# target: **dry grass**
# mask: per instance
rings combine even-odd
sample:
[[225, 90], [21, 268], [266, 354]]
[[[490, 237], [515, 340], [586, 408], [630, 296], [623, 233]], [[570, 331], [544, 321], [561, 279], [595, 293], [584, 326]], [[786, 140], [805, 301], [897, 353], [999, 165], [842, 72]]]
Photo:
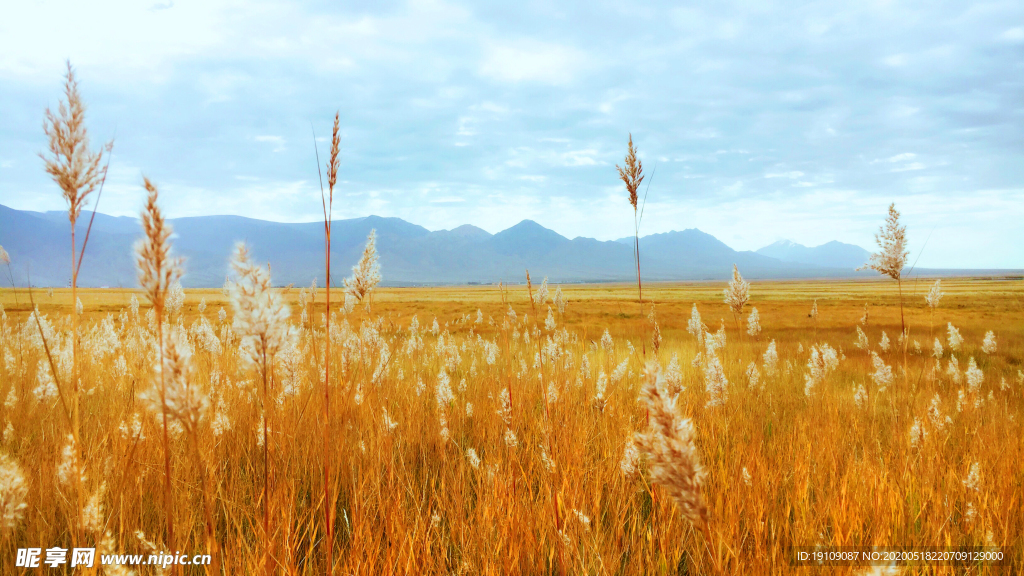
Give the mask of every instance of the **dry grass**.
[[[665, 491], [653, 483], [644, 457], [629, 476], [619, 467], [632, 437], [648, 425], [645, 404], [638, 402], [645, 367], [641, 341], [652, 333], [628, 286], [562, 286], [570, 303], [554, 331], [544, 329], [546, 306], [532, 310], [524, 286], [508, 292], [517, 320], [504, 327], [508, 315], [496, 287], [378, 289], [372, 317], [361, 307], [347, 317], [337, 312], [331, 334], [331, 479], [336, 497], [335, 573], [581, 573], [612, 574], [789, 572], [787, 545], [1000, 545], [1014, 557], [1014, 569], [1023, 571], [1024, 387], [1017, 375], [1024, 366], [1024, 283], [1018, 280], [943, 280], [945, 296], [932, 321], [923, 298], [931, 283], [905, 282], [906, 322], [925, 352], [908, 355], [907, 382], [896, 376], [884, 392], [873, 383], [871, 354], [853, 347], [865, 302], [870, 314], [864, 329], [876, 353], [883, 329], [894, 342], [900, 331], [900, 305], [892, 285], [880, 282], [752, 282], [750, 305], [758, 307], [763, 333], [754, 340], [726, 321], [727, 346], [718, 353], [729, 382], [726, 404], [708, 408], [702, 373], [691, 365], [698, 343], [684, 329], [695, 301], [712, 333], [732, 313], [722, 301], [723, 283], [651, 284], [645, 297], [656, 303], [662, 341], [657, 359], [664, 369], [678, 355], [683, 387], [676, 405], [677, 416], [692, 422], [694, 444], [705, 475], [706, 530], [695, 529]], [[226, 575], [270, 569], [283, 573], [324, 574], [323, 295], [303, 311], [294, 287], [285, 293], [299, 338], [277, 354], [271, 371], [272, 419], [261, 420], [262, 375], [240, 350], [228, 303], [220, 290], [190, 290], [183, 311], [166, 326], [192, 346], [190, 375], [210, 402], [195, 432], [172, 433], [174, 531], [177, 547], [192, 554], [215, 548]], [[136, 317], [130, 313], [131, 290], [77, 290], [84, 305], [79, 367], [82, 382], [80, 446], [87, 494], [100, 494], [101, 522], [84, 529], [89, 544], [110, 536], [113, 551], [146, 551], [137, 530], [160, 547], [164, 532], [162, 423], [138, 398], [153, 376], [156, 330], [144, 304]], [[34, 322], [29, 324], [26, 291], [0, 290], [7, 317], [0, 336], [1, 447], [26, 475], [28, 505], [0, 540], [0, 573], [14, 573], [15, 548], [30, 546], [70, 546], [81, 509], [57, 476], [70, 427], [57, 399], [36, 397], [43, 350]], [[957, 355], [962, 374], [972, 356], [985, 377], [977, 395], [945, 374], [948, 346], [940, 374], [932, 372], [931, 337], [944, 335], [947, 321], [959, 328], [965, 343]], [[60, 370], [71, 346], [71, 291], [34, 291], [34, 299], [54, 331], [47, 337]], [[842, 353], [837, 369], [805, 397], [804, 376], [812, 344], [827, 343]], [[744, 373], [775, 339], [781, 371], [750, 390]], [[949, 423], [937, 430], [928, 415], [935, 394]], [[212, 494], [214, 543], [206, 540], [205, 493]], [[447, 374], [454, 400], [437, 403], [440, 372]], [[879, 355], [898, 376], [903, 360], [894, 348]], [[915, 417], [929, 434], [916, 449], [910, 443]], [[594, 402], [599, 373], [609, 376], [603, 404]], [[980, 351], [987, 330], [998, 337], [994, 355]], [[410, 344], [412, 315], [418, 318], [422, 348]], [[599, 345], [606, 327], [615, 339], [611, 353]], [[269, 464], [261, 444], [264, 421], [268, 428]], [[868, 391], [862, 407], [853, 398], [858, 384]], [[977, 491], [964, 482], [978, 463]], [[263, 509], [273, 510], [264, 535]], [[816, 298], [820, 317], [807, 317]], [[625, 361], [623, 379], [610, 378]], [[958, 389], [968, 393], [957, 411]]]

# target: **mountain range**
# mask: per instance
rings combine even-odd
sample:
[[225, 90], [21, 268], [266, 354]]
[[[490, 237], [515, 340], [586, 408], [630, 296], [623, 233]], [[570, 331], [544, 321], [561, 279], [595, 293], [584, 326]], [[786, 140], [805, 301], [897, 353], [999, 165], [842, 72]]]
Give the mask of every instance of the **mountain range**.
[[[466, 284], [523, 281], [526, 268], [536, 280], [547, 276], [550, 282], [593, 282], [628, 281], [635, 278], [632, 238], [606, 242], [584, 237], [569, 239], [528, 219], [494, 235], [469, 224], [450, 230], [431, 231], [401, 219], [370, 216], [332, 222], [332, 285], [338, 285], [359, 258], [369, 232], [375, 229], [384, 285]], [[641, 267], [645, 281], [678, 280], [715, 280], [729, 278], [735, 263], [745, 277], [755, 279], [778, 278], [844, 277], [865, 274], [852, 270], [868, 260], [866, 249], [833, 241], [813, 249], [783, 240], [755, 252], [734, 250], [719, 240], [695, 228], [645, 236], [640, 239]], [[324, 255], [323, 223], [280, 223], [233, 216], [203, 216], [172, 219], [174, 251], [186, 258], [186, 274], [181, 283], [187, 287], [217, 287], [226, 279], [228, 255], [236, 241], [247, 241], [256, 260], [270, 264], [275, 285], [307, 285], [315, 278], [323, 285]], [[0, 244], [9, 252], [14, 281], [16, 285], [66, 286], [70, 279], [70, 228], [66, 211], [36, 212], [16, 210], [0, 205]], [[80, 286], [135, 287], [137, 282], [132, 246], [142, 234], [137, 219], [96, 214], [79, 278]], [[83, 212], [75, 230], [80, 245], [92, 213]]]

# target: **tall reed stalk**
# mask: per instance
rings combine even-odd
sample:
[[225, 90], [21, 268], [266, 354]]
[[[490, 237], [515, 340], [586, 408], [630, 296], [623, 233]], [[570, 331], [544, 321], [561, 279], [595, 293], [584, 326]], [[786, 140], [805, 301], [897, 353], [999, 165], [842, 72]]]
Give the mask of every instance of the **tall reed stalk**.
[[158, 341], [158, 371], [162, 426], [162, 442], [164, 461], [164, 505], [166, 520], [166, 543], [170, 550], [175, 550], [172, 475], [168, 429], [167, 386], [164, 367], [165, 336], [163, 327], [167, 292], [172, 285], [179, 281], [182, 275], [182, 260], [171, 255], [170, 237], [173, 231], [171, 226], [166, 222], [158, 205], [158, 189], [148, 178], [144, 178], [144, 187], [147, 192], [147, 202], [141, 214], [141, 220], [144, 236], [135, 246], [139, 283], [153, 307]]
[[907, 331], [904, 313], [904, 302], [902, 290], [902, 272], [907, 263], [909, 252], [907, 245], [906, 227], [900, 224], [900, 213], [895, 208], [895, 204], [891, 203], [888, 209], [888, 214], [885, 222], [874, 236], [880, 250], [876, 253], [871, 254], [869, 262], [859, 269], [872, 269], [884, 276], [888, 276], [896, 281], [898, 286], [900, 306], [901, 332], [905, 385], [908, 378], [906, 368], [907, 362], [906, 351], [909, 338]]
[[638, 297], [642, 312], [642, 286], [640, 268], [639, 238], [638, 234], [641, 215], [638, 203], [638, 188], [644, 178], [642, 163], [637, 157], [630, 132], [628, 148], [623, 167], [616, 165], [620, 178], [626, 185], [629, 201], [634, 210], [634, 255], [637, 273]]
[[[77, 221], [91, 194], [102, 187], [108, 168], [101, 165], [105, 151], [109, 157], [112, 141], [97, 153], [90, 150], [88, 132], [85, 125], [85, 105], [81, 98], [74, 71], [68, 61], [65, 77], [64, 90], [65, 101], [60, 101], [57, 114], [46, 108], [43, 128], [48, 140], [49, 155], [42, 154], [46, 171], [61, 189], [68, 206], [68, 214], [71, 230], [72, 349], [72, 368], [71, 383], [72, 393], [71, 410], [72, 432], [75, 450], [81, 451], [80, 430], [79, 325], [80, 321], [78, 308], [77, 281], [81, 261], [89, 235], [87, 231], [81, 250], [77, 249], [76, 232]], [[79, 517], [85, 504], [81, 481], [76, 479], [77, 507]], [[76, 541], [81, 536], [80, 520], [75, 533]], [[90, 218], [89, 231], [93, 224]]]
[[270, 470], [270, 443], [269, 428], [276, 404], [271, 395], [274, 378], [274, 359], [279, 350], [288, 344], [294, 336], [294, 330], [289, 323], [290, 312], [281, 295], [272, 288], [269, 266], [265, 269], [250, 260], [248, 250], [244, 243], [237, 243], [230, 265], [236, 278], [229, 286], [231, 305], [234, 312], [233, 328], [242, 340], [239, 348], [246, 353], [245, 359], [255, 365], [259, 370], [262, 383], [261, 387], [264, 475], [263, 498], [263, 517], [265, 548], [263, 567], [265, 573], [271, 573], [272, 569], [270, 563], [275, 557], [269, 552], [275, 543], [270, 528], [270, 518], [273, 494], [271, 490], [272, 478]]
[[[331, 452], [330, 448], [331, 434], [330, 395], [330, 343], [331, 313], [330, 302], [331, 231], [333, 207], [333, 193], [337, 180], [339, 161], [340, 138], [339, 134], [340, 112], [336, 112], [332, 134], [330, 156], [327, 164], [328, 190], [325, 196], [321, 181], [322, 204], [324, 216], [326, 285], [326, 313], [325, 340], [324, 413], [325, 426], [323, 437], [325, 522], [327, 545], [327, 569], [330, 574], [333, 570], [334, 528], [334, 498], [331, 486]], [[318, 175], [320, 173], [320, 164], [317, 150]]]

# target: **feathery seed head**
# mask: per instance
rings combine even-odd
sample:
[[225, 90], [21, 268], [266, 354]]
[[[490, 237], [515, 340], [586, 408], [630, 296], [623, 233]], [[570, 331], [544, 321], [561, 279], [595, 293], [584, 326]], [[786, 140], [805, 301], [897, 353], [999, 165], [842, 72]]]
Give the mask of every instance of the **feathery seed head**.
[[60, 102], [56, 115], [47, 107], [44, 122], [44, 132], [48, 139], [49, 155], [42, 155], [46, 171], [61, 189], [68, 206], [68, 214], [72, 227], [76, 223], [83, 207], [87, 204], [88, 196], [98, 188], [106, 176], [106, 168], [101, 166], [103, 155], [112, 149], [112, 141], [99, 152], [91, 152], [88, 133], [85, 124], [85, 106], [79, 93], [77, 79], [68, 61], [64, 87], [65, 100]]
[[333, 128], [330, 154], [327, 166], [327, 176], [330, 196], [329, 200], [333, 200], [333, 192], [336, 183], [340, 161], [339, 160], [340, 138], [339, 134], [340, 118], [340, 112], [336, 112]]
[[777, 372], [778, 366], [778, 355], [775, 340], [772, 340], [763, 355], [763, 362], [766, 375], [772, 376]]
[[663, 395], [663, 386], [659, 386], [660, 368], [655, 360], [647, 363], [641, 397], [650, 410], [649, 427], [645, 432], [635, 434], [636, 445], [648, 458], [651, 480], [664, 488], [676, 501], [683, 516], [692, 523], [699, 524], [707, 521], [707, 508], [702, 497], [702, 486], [705, 476], [694, 441], [695, 432], [691, 420], [678, 417], [673, 409], [672, 402]]
[[612, 338], [607, 328], [606, 328], [602, 336], [601, 341], [601, 346], [608, 355], [612, 354], [614, 350], [614, 343]]
[[22, 470], [16, 461], [7, 454], [0, 453], [0, 528], [7, 529], [12, 529], [22, 517], [27, 506], [26, 502], [29, 486]]
[[362, 301], [377, 285], [381, 280], [379, 261], [376, 249], [376, 233], [374, 228], [369, 234], [362, 256], [358, 262], [352, 269], [353, 275], [343, 281], [347, 294], [351, 294], [356, 301]]
[[892, 368], [884, 363], [878, 354], [872, 351], [871, 354], [874, 371], [871, 376], [873, 380], [879, 388], [881, 390], [885, 389], [893, 380]]
[[144, 187], [147, 192], [147, 202], [140, 216], [144, 237], [136, 243], [135, 248], [139, 283], [158, 314], [163, 314], [168, 290], [183, 276], [182, 259], [171, 255], [171, 247], [170, 238], [173, 231], [171, 225], [167, 223], [158, 205], [158, 189], [148, 178], [144, 178]]
[[81, 513], [81, 528], [89, 532], [98, 533], [102, 531], [104, 527], [104, 513], [103, 498], [107, 484], [103, 483], [89, 498]]
[[855, 345], [858, 349], [865, 350], [870, 347], [869, 341], [866, 335], [863, 331], [860, 326], [856, 326], [857, 340]]
[[289, 324], [290, 311], [279, 292], [273, 291], [269, 270], [250, 262], [248, 248], [241, 242], [236, 245], [230, 264], [235, 277], [229, 284], [230, 302], [233, 312], [233, 330], [243, 338], [240, 347], [247, 351], [250, 360], [266, 362], [276, 354], [294, 335], [294, 331]]
[[749, 282], [744, 281], [742, 277], [738, 271], [738, 267], [734, 263], [733, 278], [724, 291], [724, 301], [735, 314], [741, 314], [742, 310], [749, 298]]
[[538, 287], [537, 291], [533, 295], [534, 303], [539, 305], [544, 303], [548, 300], [549, 292], [547, 276], [543, 278], [542, 284]]
[[474, 448], [466, 448], [466, 456], [467, 460], [471, 467], [478, 470], [481, 464], [481, 460], [478, 455]]
[[383, 426], [385, 434], [388, 434], [394, 430], [398, 425], [390, 416], [388, 411], [385, 407], [382, 411], [383, 413]]
[[954, 356], [951, 356], [948, 362], [946, 371], [952, 382], [956, 384], [960, 384], [963, 376], [960, 372], [958, 359]]
[[945, 422], [941, 408], [941, 397], [937, 392], [931, 401], [928, 413], [928, 418], [932, 425], [937, 431], [941, 431], [945, 427]]
[[816, 385], [822, 383], [835, 370], [838, 365], [838, 356], [835, 350], [826, 343], [823, 343], [812, 347], [810, 357], [807, 364], [809, 373], [805, 375], [805, 395], [810, 396], [811, 392]]
[[57, 467], [56, 473], [59, 483], [66, 485], [75, 481], [76, 477], [83, 485], [87, 480], [84, 466], [79, 457], [77, 447], [72, 434], [67, 434], [66, 443], [61, 453], [61, 459]]
[[755, 362], [750, 362], [747, 367], [746, 374], [748, 381], [748, 387], [752, 390], [759, 388], [760, 378], [760, 373]]
[[895, 209], [895, 204], [891, 203], [888, 209], [888, 214], [885, 224], [879, 228], [879, 232], [874, 236], [879, 247], [879, 252], [872, 254], [868, 263], [859, 269], [872, 269], [895, 280], [899, 280], [908, 258], [909, 254], [907, 247], [906, 227], [899, 224], [900, 213]]
[[910, 444], [913, 449], [918, 449], [923, 445], [928, 436], [928, 433], [919, 419], [915, 417], [914, 421], [909, 433], [910, 440]]
[[454, 401], [454, 395], [450, 383], [450, 379], [447, 373], [442, 369], [438, 375], [438, 381], [436, 391], [436, 400], [439, 408], [443, 408]]
[[701, 316], [697, 308], [695, 303], [693, 303], [691, 311], [691, 315], [687, 325], [687, 332], [697, 337], [699, 343], [703, 343], [703, 336], [707, 329], [701, 320]]
[[855, 391], [854, 398], [855, 405], [859, 408], [863, 408], [867, 401], [867, 393], [865, 388], [863, 384], [859, 384]]
[[947, 323], [948, 337], [948, 343], [951, 351], [958, 351], [962, 344], [963, 340], [958, 329], [953, 326], [950, 321]]
[[162, 361], [158, 360], [152, 386], [138, 395], [140, 400], [155, 415], [162, 415], [165, 410], [169, 418], [174, 418], [187, 432], [194, 433], [211, 405], [207, 395], [199, 386], [195, 376], [191, 359], [192, 352], [185, 333], [173, 330], [165, 339]]
[[747, 332], [749, 336], [756, 337], [761, 331], [761, 327], [759, 321], [759, 313], [756, 307], [753, 307], [748, 317], [747, 322], [748, 325]]
[[642, 162], [637, 158], [636, 151], [632, 141], [631, 133], [630, 133], [627, 153], [624, 161], [625, 167], [616, 166], [619, 174], [619, 178], [625, 183], [627, 189], [629, 201], [635, 212], [638, 208], [638, 189], [644, 178], [642, 166]]
[[562, 291], [560, 285], [556, 290], [556, 292], [553, 301], [560, 315], [564, 314], [566, 306], [568, 302]]
[[969, 361], [969, 365], [965, 372], [965, 375], [969, 391], [976, 394], [979, 390], [984, 378], [983, 372], [978, 367], [973, 357], [971, 357]]
[[634, 441], [631, 437], [625, 447], [622, 459], [620, 461], [619, 466], [622, 474], [628, 477], [634, 475], [637, 470], [637, 466], [639, 458], [639, 453]]
[[980, 492], [980, 466], [978, 462], [974, 462], [970, 468], [967, 477], [962, 482], [966, 489], [976, 492]]
[[516, 436], [514, 432], [510, 429], [506, 428], [503, 439], [507, 447], [514, 448], [518, 446], [518, 441]]
[[174, 316], [179, 313], [182, 308], [185, 301], [186, 295], [179, 281], [175, 281], [170, 287], [167, 294], [165, 306], [168, 316]]
[[706, 355], [703, 373], [706, 390], [709, 396], [706, 407], [723, 406], [728, 399], [728, 381], [724, 373], [722, 365], [716, 355], [710, 353]]
[[982, 351], [987, 354], [994, 354], [997, 348], [997, 344], [994, 332], [990, 330], [985, 333], [985, 335], [982, 346]]
[[938, 307], [943, 294], [941, 290], [941, 280], [937, 279], [925, 297], [926, 302], [929, 308], [933, 310]]

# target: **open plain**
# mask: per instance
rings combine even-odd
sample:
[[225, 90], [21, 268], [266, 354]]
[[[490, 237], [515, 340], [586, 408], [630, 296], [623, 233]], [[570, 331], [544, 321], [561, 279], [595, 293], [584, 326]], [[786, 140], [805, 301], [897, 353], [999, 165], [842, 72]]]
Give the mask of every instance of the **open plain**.
[[[164, 415], [153, 399], [157, 332], [144, 296], [129, 290], [79, 289], [82, 308], [77, 368], [73, 368], [70, 290], [0, 290], [0, 389], [4, 455], [20, 464], [26, 486], [24, 518], [2, 541], [3, 572], [13, 572], [14, 549], [42, 544], [69, 548], [83, 542], [123, 553], [168, 549], [164, 499], [170, 493], [175, 550], [214, 555], [210, 572], [324, 573], [325, 499], [334, 501], [334, 565], [339, 573], [503, 574], [520, 573], [658, 574], [801, 573], [809, 568], [790, 567], [788, 546], [1001, 546], [1012, 568], [974, 567], [971, 574], [1024, 570], [1024, 281], [1018, 278], [942, 279], [942, 300], [933, 310], [924, 301], [933, 279], [903, 281], [906, 347], [900, 343], [900, 305], [894, 281], [755, 281], [742, 316], [723, 304], [722, 282], [647, 285], [642, 310], [633, 285], [567, 285], [540, 304], [530, 299], [526, 285], [377, 289], [371, 303], [343, 313], [333, 290], [331, 342], [325, 337], [324, 288], [276, 288], [290, 307], [286, 341], [263, 368], [237, 333], [228, 290], [188, 290], [182, 303], [170, 303], [165, 329], [184, 361], [166, 432], [173, 483], [165, 488]], [[649, 457], [635, 446], [651, 415], [644, 390], [648, 378], [673, 402], [674, 412], [692, 428], [706, 513], [695, 523], [651, 477]], [[78, 370], [81, 449], [69, 451], [73, 370]], [[325, 428], [324, 349], [330, 354], [330, 426]], [[760, 332], [749, 330], [750, 309], [758, 308]], [[917, 568], [921, 573], [953, 573], [953, 567]], [[325, 491], [324, 460], [335, 470]]]

